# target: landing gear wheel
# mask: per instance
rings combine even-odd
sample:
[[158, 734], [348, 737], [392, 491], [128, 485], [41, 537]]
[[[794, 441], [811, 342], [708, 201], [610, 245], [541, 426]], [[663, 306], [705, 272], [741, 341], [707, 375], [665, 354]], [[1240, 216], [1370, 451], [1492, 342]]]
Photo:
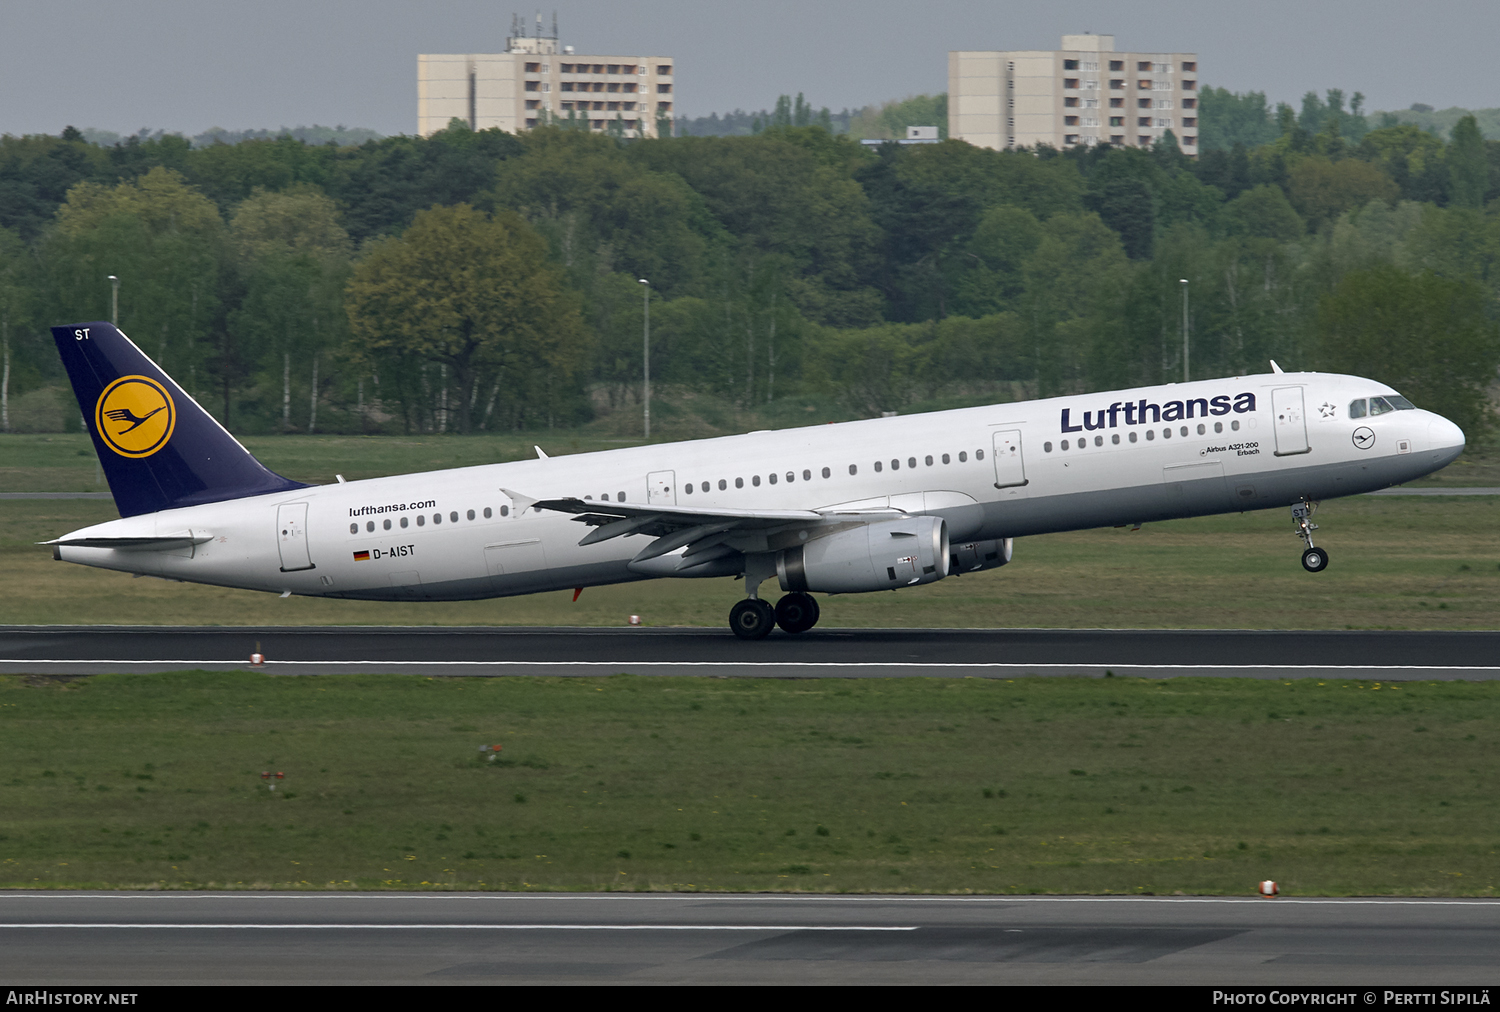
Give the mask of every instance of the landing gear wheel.
[[812, 628], [818, 621], [820, 610], [816, 600], [806, 593], [795, 592], [783, 596], [775, 607], [775, 622], [786, 632], [792, 634], [802, 633]]
[[1325, 570], [1328, 564], [1328, 554], [1325, 548], [1308, 547], [1302, 555], [1302, 565], [1307, 571], [1316, 573]]
[[737, 637], [748, 640], [764, 638], [776, 624], [775, 611], [767, 602], [756, 599], [747, 599], [739, 602], [731, 608], [729, 625]]

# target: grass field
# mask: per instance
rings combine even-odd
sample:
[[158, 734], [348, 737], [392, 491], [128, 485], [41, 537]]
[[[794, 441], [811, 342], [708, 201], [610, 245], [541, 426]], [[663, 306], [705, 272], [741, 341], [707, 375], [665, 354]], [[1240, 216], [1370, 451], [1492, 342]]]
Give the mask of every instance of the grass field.
[[[1493, 895], [1500, 876], [1500, 810], [1493, 804], [1500, 683], [1085, 679], [804, 681], [634, 678], [562, 679], [289, 678], [193, 672], [56, 681], [0, 677], [0, 887], [618, 889], [1249, 894], [1267, 876], [1290, 894]], [[261, 771], [286, 772], [276, 793], [262, 785]], [[497, 762], [480, 758], [480, 746], [502, 744]]]
[[[1318, 543], [1328, 548], [1333, 562], [1324, 574], [1306, 574], [1298, 563], [1301, 547], [1283, 510], [1151, 524], [1136, 532], [1106, 529], [1021, 539], [1011, 565], [896, 593], [821, 597], [824, 626], [871, 627], [1359, 628], [1494, 629], [1500, 612], [1500, 498], [1355, 497], [1324, 504]], [[0, 624], [218, 624], [251, 626], [321, 624], [467, 625], [621, 625], [634, 613], [650, 625], [722, 626], [743, 586], [732, 580], [662, 580], [586, 590], [575, 604], [569, 592], [461, 603], [363, 602], [294, 598], [155, 580], [56, 562], [36, 543], [114, 515], [109, 502], [66, 500], [0, 500], [0, 559], [9, 591], [0, 598]]]

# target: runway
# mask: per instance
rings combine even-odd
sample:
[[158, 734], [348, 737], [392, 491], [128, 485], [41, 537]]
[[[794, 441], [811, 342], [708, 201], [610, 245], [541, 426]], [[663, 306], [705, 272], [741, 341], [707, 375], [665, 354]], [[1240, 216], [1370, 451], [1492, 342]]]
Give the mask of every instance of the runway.
[[372, 984], [579, 983], [638, 984], [911, 983], [1047, 983], [1247, 985], [1480, 985], [1494, 982], [1500, 958], [1500, 901], [1145, 898], [540, 894], [13, 893], [0, 895], [0, 977], [11, 986], [281, 983]]
[[700, 675], [730, 677], [1015, 677], [1032, 675], [1173, 677], [1177, 676], [1362, 678], [1392, 680], [1500, 678], [1500, 632], [967, 629], [817, 629], [796, 637], [779, 633], [748, 644], [719, 629], [572, 628], [310, 627], [248, 628], [198, 627], [9, 627], [0, 628], [0, 673], [66, 675], [194, 669], [243, 670], [256, 649], [267, 658], [262, 671], [285, 675], [391, 673], [448, 676]]

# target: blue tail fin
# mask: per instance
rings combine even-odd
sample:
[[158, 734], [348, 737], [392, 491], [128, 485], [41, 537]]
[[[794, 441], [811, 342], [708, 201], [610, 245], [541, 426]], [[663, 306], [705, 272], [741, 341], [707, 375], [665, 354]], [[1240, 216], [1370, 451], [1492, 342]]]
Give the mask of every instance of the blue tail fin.
[[308, 487], [270, 472], [119, 330], [107, 322], [51, 327], [56, 343], [121, 516], [131, 516], [180, 507]]

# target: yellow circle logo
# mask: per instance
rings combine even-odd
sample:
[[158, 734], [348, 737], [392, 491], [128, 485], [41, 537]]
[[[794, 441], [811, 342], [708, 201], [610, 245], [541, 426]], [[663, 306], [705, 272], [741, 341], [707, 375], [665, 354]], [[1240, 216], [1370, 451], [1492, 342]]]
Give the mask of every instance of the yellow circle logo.
[[106, 388], [97, 401], [95, 422], [97, 431], [105, 443], [119, 455], [136, 458], [148, 457], [158, 451], [169, 440], [175, 425], [175, 406], [165, 387], [156, 381], [147, 377], [137, 375], [118, 378]]

